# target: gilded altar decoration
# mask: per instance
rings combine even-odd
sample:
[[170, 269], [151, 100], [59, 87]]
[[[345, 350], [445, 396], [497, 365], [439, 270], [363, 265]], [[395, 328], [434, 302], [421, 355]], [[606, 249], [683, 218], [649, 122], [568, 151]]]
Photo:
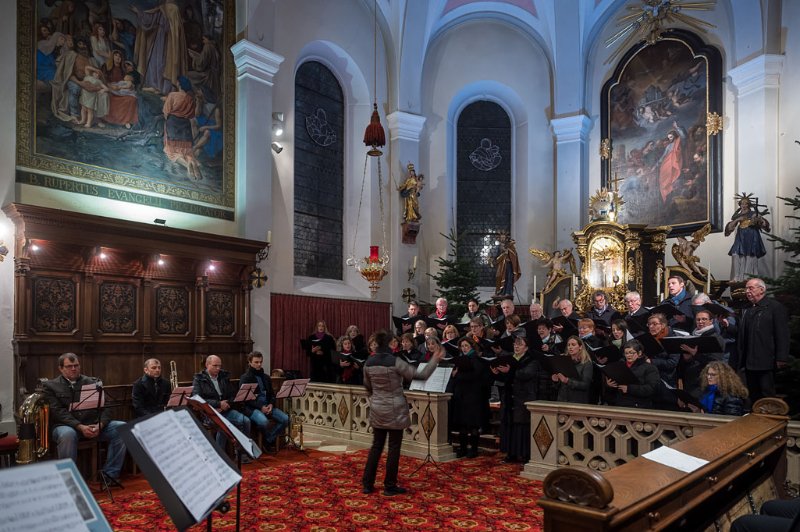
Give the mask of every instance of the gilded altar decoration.
[[419, 202], [419, 198], [424, 185], [424, 174], [416, 175], [414, 164], [407, 164], [408, 176], [397, 188], [403, 200], [403, 222], [418, 222], [421, 218]]
[[603, 138], [600, 144], [599, 153], [602, 160], [607, 160], [611, 158], [612, 149], [611, 144], [611, 139], [607, 138]]
[[685, 13], [692, 10], [711, 10], [715, 7], [716, 1], [654, 0], [644, 0], [640, 6], [632, 5], [626, 6], [627, 14], [620, 16], [617, 20], [617, 25], [623, 27], [604, 42], [608, 48], [624, 38], [617, 50], [609, 57], [605, 64], [612, 62], [619, 54], [629, 46], [641, 40], [645, 41], [647, 45], [652, 45], [662, 39], [662, 35], [670, 24], [682, 23], [700, 32], [705, 31], [716, 26], [701, 19]]
[[[575, 260], [573, 253], [573, 248], [566, 248], [562, 250], [556, 250], [551, 253], [544, 250], [533, 248], [529, 248], [529, 253], [541, 261], [543, 266], [549, 268], [543, 293], [548, 293], [552, 291], [558, 283], [567, 278], [578, 273]], [[567, 265], [570, 269], [570, 273], [567, 272]]]
[[671, 251], [673, 256], [678, 264], [687, 270], [693, 275], [702, 279], [706, 279], [709, 274], [708, 269], [704, 267], [700, 264], [700, 259], [695, 254], [699, 246], [711, 231], [711, 224], [707, 223], [695, 232], [691, 234], [691, 240], [681, 236], [677, 237], [677, 243], [673, 244]]
[[616, 221], [619, 210], [625, 202], [616, 190], [610, 191], [604, 187], [590, 197], [589, 215], [592, 221]]

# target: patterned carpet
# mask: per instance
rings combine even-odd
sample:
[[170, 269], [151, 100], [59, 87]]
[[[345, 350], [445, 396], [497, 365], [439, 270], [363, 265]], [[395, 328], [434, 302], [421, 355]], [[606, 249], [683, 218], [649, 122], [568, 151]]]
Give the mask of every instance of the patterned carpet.
[[[338, 455], [328, 455], [308, 461], [246, 471], [242, 491], [242, 530], [329, 531], [408, 531], [413, 530], [542, 531], [543, 515], [535, 501], [541, 496], [541, 483], [521, 478], [518, 465], [499, 463], [495, 455], [438, 464], [439, 469], [428, 463], [412, 477], [421, 460], [401, 457], [400, 484], [410, 490], [407, 494], [391, 497], [382, 496], [383, 468], [379, 468], [377, 490], [369, 495], [362, 494], [360, 479], [366, 458], [366, 451]], [[116, 503], [102, 502], [101, 506], [113, 528], [120, 531], [173, 530], [170, 519], [152, 491], [116, 495]], [[214, 531], [235, 530], [235, 507], [227, 515], [214, 514]], [[205, 530], [205, 524], [195, 526], [191, 530]], [[236, 498], [234, 491], [230, 498], [233, 507]]]

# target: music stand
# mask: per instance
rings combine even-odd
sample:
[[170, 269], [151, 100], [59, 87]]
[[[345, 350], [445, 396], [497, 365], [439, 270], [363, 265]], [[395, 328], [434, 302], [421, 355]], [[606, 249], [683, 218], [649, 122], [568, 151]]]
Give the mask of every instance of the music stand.
[[[235, 434], [237, 432], [244, 438], [248, 438], [201, 397], [197, 396], [192, 396], [188, 401], [189, 406], [199, 414], [204, 414], [219, 431], [221, 431], [233, 444], [235, 448], [238, 444], [239, 449], [236, 454], [237, 460], [237, 467], [241, 472], [242, 452], [245, 452], [253, 458], [257, 459], [261, 452], [257, 447], [249, 446], [249, 448], [242, 443], [242, 439]], [[236, 530], [239, 531], [240, 527], [241, 497], [241, 482], [238, 482], [237, 489]]]
[[181, 387], [179, 386], [171, 390], [166, 407], [176, 407], [188, 404], [188, 399], [192, 394], [193, 387], [191, 386]]
[[[427, 453], [422, 463], [412, 472], [410, 476], [415, 476], [426, 464], [431, 464], [439, 470], [439, 471], [452, 480], [454, 480], [453, 477], [442, 468], [433, 457], [431, 451], [431, 441], [430, 436], [434, 427], [427, 425], [422, 425], [421, 427], [427, 439]], [[424, 419], [431, 416], [430, 410], [431, 400], [431, 391], [426, 390], [427, 401], [426, 410], [421, 419]]]
[[97, 447], [95, 462], [95, 467], [101, 482], [112, 503], [114, 500], [108, 481], [100, 466], [100, 451], [99, 449], [101, 429], [100, 429], [102, 413], [105, 403], [105, 396], [101, 381], [82, 385], [78, 400], [71, 403], [68, 408], [69, 411], [81, 411], [96, 410], [96, 414], [98, 433], [95, 437], [95, 444]]
[[284, 381], [280, 389], [275, 396], [277, 398], [288, 398], [288, 402], [289, 406], [288, 411], [289, 421], [289, 425], [286, 438], [288, 443], [286, 444], [302, 452], [306, 452], [301, 445], [297, 445], [291, 436], [292, 416], [292, 397], [300, 397], [304, 395], [310, 379], [295, 379]]

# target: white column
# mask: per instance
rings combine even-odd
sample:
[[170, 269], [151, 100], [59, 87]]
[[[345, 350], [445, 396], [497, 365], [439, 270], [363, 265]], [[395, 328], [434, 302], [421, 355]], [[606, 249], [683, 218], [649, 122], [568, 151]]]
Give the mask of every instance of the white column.
[[[420, 167], [420, 137], [426, 117], [401, 111], [396, 111], [386, 116], [390, 141], [390, 155], [387, 159], [388, 172], [394, 179], [390, 178], [387, 215], [387, 230], [393, 251], [389, 277], [390, 281], [389, 286], [396, 316], [405, 313], [406, 305], [402, 298], [404, 288], [411, 287], [420, 298], [420, 287], [419, 278], [426, 270], [426, 259], [420, 255], [420, 240], [422, 232], [426, 229], [425, 210], [425, 199], [429, 183], [427, 179], [428, 170]], [[405, 178], [407, 174], [406, 166], [410, 163], [414, 164], [416, 173], [426, 175], [425, 186], [420, 197], [420, 210], [423, 217], [420, 223], [420, 232], [414, 245], [402, 243], [402, 224], [403, 202], [396, 188]], [[408, 281], [408, 271], [412, 264], [414, 256], [418, 256], [416, 275], [410, 284]]]
[[[730, 121], [735, 125], [736, 145], [736, 155], [735, 190], [726, 190], [722, 199], [728, 213], [734, 211], [733, 194], [746, 192], [755, 194], [760, 203], [768, 206], [772, 215], [769, 219], [774, 229], [782, 225], [779, 215], [782, 210], [776, 197], [779, 192], [778, 174], [779, 148], [779, 90], [784, 61], [784, 56], [766, 54], [755, 58], [729, 71], [730, 78], [735, 92], [735, 108]], [[773, 276], [778, 272], [780, 264], [772, 243], [763, 238], [768, 253], [759, 266], [760, 275]]]
[[583, 227], [588, 217], [588, 196], [587, 139], [592, 121], [586, 114], [579, 114], [574, 116], [552, 119], [551, 125], [556, 141], [556, 175], [553, 196], [555, 223], [555, 249], [561, 249], [574, 246], [570, 233]]
[[[249, 239], [265, 241], [267, 233], [272, 227], [272, 210], [273, 152], [270, 147], [272, 142], [273, 80], [284, 58], [247, 40], [240, 40], [232, 46], [237, 75], [236, 144], [236, 214], [240, 235]], [[250, 328], [255, 348], [269, 354], [270, 311], [269, 299], [270, 285], [269, 280], [266, 286], [251, 290], [251, 319]], [[260, 266], [269, 274], [274, 258], [270, 258], [269, 262]], [[286, 240], [273, 235], [273, 244]], [[289, 252], [280, 248], [277, 252]]]

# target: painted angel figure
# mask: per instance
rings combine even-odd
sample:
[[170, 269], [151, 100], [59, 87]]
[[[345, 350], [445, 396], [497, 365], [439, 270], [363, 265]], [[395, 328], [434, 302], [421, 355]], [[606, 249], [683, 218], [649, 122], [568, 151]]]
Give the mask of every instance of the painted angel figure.
[[695, 251], [711, 231], [711, 224], [708, 223], [691, 234], [691, 241], [681, 236], [677, 237], [677, 243], [672, 246], [671, 251], [673, 256], [679, 265], [701, 278], [706, 279], [708, 274], [708, 270], [700, 264], [699, 257], [694, 255]]
[[566, 266], [569, 265], [572, 274], [578, 273], [574, 257], [572, 253], [572, 248], [567, 248], [563, 250], [557, 250], [552, 253], [534, 248], [530, 248], [529, 252], [543, 263], [544, 266], [550, 268], [548, 272], [544, 291], [545, 293], [551, 291], [559, 280], [567, 276]]

